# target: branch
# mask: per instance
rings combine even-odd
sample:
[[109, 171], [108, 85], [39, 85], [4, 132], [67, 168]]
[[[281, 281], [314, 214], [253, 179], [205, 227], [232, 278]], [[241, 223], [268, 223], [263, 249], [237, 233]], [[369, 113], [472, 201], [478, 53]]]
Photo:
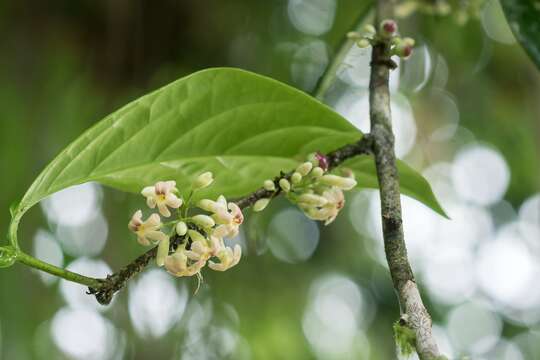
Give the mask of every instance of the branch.
[[[440, 354], [431, 330], [432, 320], [423, 303], [407, 256], [402, 223], [402, 215], [400, 198], [399, 175], [397, 170], [391, 121], [389, 83], [389, 75], [391, 64], [389, 56], [388, 41], [380, 41], [374, 44], [372, 52], [371, 71], [369, 90], [371, 133], [377, 174], [380, 191], [381, 211], [385, 252], [393, 284], [398, 296], [402, 313], [400, 321], [413, 330], [415, 334], [416, 350], [421, 360], [439, 358]], [[392, 13], [392, 4], [386, 0], [378, 0], [377, 7], [376, 24], [379, 24], [382, 19]]]
[[[99, 282], [99, 286], [89, 286], [88, 294], [94, 295], [99, 303], [105, 305], [110, 303], [114, 294], [123, 288], [130, 279], [145, 269], [152, 259], [156, 258], [157, 252], [157, 247], [154, 247], [125, 266], [119, 271], [108, 276], [104, 279], [95, 279]], [[326, 154], [329, 164], [329, 169], [335, 168], [341, 164], [346, 160], [359, 155], [371, 153], [372, 143], [370, 135], [365, 135], [362, 139], [355, 143], [344, 146], [336, 150]], [[235, 201], [238, 206], [242, 209], [250, 207], [259, 199], [278, 196], [281, 192], [278, 182], [282, 178], [290, 178], [292, 172], [286, 174], [282, 174], [274, 179], [277, 191], [269, 191], [262, 188]], [[185, 236], [179, 236], [177, 235], [171, 238], [169, 252], [172, 253], [185, 241]]]

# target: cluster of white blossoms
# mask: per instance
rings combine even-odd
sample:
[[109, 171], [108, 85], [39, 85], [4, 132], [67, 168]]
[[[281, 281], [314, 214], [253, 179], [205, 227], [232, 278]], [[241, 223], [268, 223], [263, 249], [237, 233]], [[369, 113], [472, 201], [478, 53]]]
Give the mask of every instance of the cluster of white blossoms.
[[[241, 248], [238, 244], [232, 248], [225, 245], [224, 238], [237, 236], [244, 218], [241, 210], [235, 203], [229, 202], [221, 194], [216, 201], [205, 199], [198, 202], [197, 207], [208, 213], [189, 216], [190, 203], [193, 193], [211, 185], [213, 181], [213, 175], [209, 172], [205, 172], [197, 177], [193, 184], [191, 193], [186, 203], [180, 196], [175, 181], [160, 181], [153, 186], [145, 187], [141, 193], [146, 198], [148, 207], [152, 209], [157, 207], [159, 214], [153, 213], [143, 222], [142, 210], [137, 210], [129, 223], [128, 228], [136, 234], [139, 244], [146, 246], [158, 244], [156, 259], [157, 266], [165, 266], [168, 272], [177, 277], [199, 275], [202, 268], [206, 265], [215, 271], [224, 271], [238, 264], [241, 257]], [[170, 240], [176, 234], [185, 238], [184, 240], [171, 255], [170, 252]], [[176, 210], [177, 214], [176, 219], [166, 223], [162, 223], [160, 215], [164, 217], [172, 216], [170, 208]]]
[[[192, 197], [195, 192], [211, 185], [214, 181], [212, 173], [206, 172], [196, 177], [189, 196], [185, 202], [180, 196], [175, 181], [161, 181], [152, 186], [145, 187], [141, 192], [149, 208], [159, 210], [144, 220], [142, 210], [137, 210], [128, 224], [128, 228], [137, 235], [138, 242], [143, 246], [157, 245], [156, 262], [158, 266], [165, 266], [168, 272], [177, 277], [199, 275], [204, 266], [216, 271], [226, 271], [240, 262], [242, 250], [239, 244], [231, 247], [225, 245], [224, 238], [235, 238], [239, 233], [239, 228], [245, 219], [242, 211], [236, 203], [227, 201], [222, 194], [215, 200], [203, 199], [193, 206], [201, 210], [197, 215], [190, 215]], [[266, 208], [273, 196], [281, 189], [289, 200], [298, 205], [309, 218], [323, 222], [327, 225], [334, 221], [345, 202], [343, 191], [352, 189], [357, 185], [351, 170], [344, 177], [328, 173], [328, 158], [320, 153], [310, 155], [309, 160], [298, 166], [292, 174], [275, 180], [265, 180], [264, 189], [269, 193], [269, 197], [258, 199], [253, 206], [253, 210], [257, 212]], [[182, 237], [182, 241], [171, 254], [170, 239], [177, 235]], [[171, 208], [176, 214], [173, 220], [163, 224], [161, 217], [172, 217]]]
[[395, 55], [401, 58], [406, 59], [411, 56], [415, 43], [414, 39], [408, 37], [402, 38], [398, 35], [398, 28], [395, 21], [387, 19], [382, 21], [379, 27], [379, 31], [377, 32], [374, 26], [370, 25], [365, 26], [362, 33], [356, 32], [349, 32], [348, 37], [356, 41], [357, 46], [361, 48], [366, 48], [382, 41], [382, 42], [389, 43], [389, 47], [390, 55]]
[[[264, 183], [264, 188], [268, 191], [277, 191], [277, 185], [285, 193], [287, 198], [298, 205], [302, 209], [306, 216], [314, 220], [323, 221], [325, 225], [332, 223], [335, 219], [345, 203], [343, 190], [350, 190], [355, 187], [357, 183], [351, 170], [346, 170], [346, 176], [340, 176], [332, 174], [328, 174], [328, 159], [320, 153], [310, 155], [309, 161], [303, 163], [288, 177], [281, 178], [275, 182], [267, 179]], [[254, 205], [254, 211], [262, 211], [268, 204], [271, 198], [265, 198], [257, 201]]]

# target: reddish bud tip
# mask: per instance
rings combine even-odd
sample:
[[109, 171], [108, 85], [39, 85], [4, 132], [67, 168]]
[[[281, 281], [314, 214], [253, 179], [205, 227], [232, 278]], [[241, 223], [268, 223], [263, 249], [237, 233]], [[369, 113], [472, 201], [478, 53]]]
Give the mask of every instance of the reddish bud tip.
[[329, 166], [329, 162], [327, 157], [323, 154], [319, 152], [318, 151], [315, 155], [315, 157], [318, 161], [319, 163], [319, 167], [320, 167], [325, 171], [327, 171]]
[[405, 58], [409, 57], [412, 53], [412, 46], [405, 46], [403, 49], [403, 57]]
[[394, 35], [397, 31], [397, 25], [395, 21], [393, 20], [384, 20], [381, 24], [381, 29], [383, 33], [383, 35], [390, 36]]

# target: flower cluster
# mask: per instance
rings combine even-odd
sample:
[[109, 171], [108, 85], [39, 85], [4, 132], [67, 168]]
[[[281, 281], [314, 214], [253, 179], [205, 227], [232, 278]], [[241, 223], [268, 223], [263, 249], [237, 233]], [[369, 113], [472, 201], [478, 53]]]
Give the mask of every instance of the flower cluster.
[[[300, 164], [290, 176], [281, 178], [276, 181], [268, 180], [264, 181], [264, 188], [269, 191], [277, 191], [277, 186], [284, 192], [289, 200], [298, 205], [308, 217], [314, 220], [323, 221], [325, 225], [332, 223], [344, 205], [345, 201], [343, 191], [350, 190], [355, 187], [357, 183], [351, 171], [347, 172], [346, 176], [340, 176], [328, 173], [328, 158], [320, 153], [310, 155], [309, 161]], [[260, 211], [268, 205], [270, 198], [265, 198], [257, 201], [254, 205], [254, 211]]]
[[389, 45], [389, 56], [395, 55], [401, 58], [406, 59], [411, 56], [415, 43], [414, 39], [408, 37], [402, 38], [398, 35], [398, 28], [395, 20], [387, 20], [381, 21], [378, 32], [373, 25], [366, 25], [364, 28], [362, 33], [356, 32], [347, 33], [349, 38], [355, 40], [358, 47], [365, 48], [381, 42]]
[[[200, 209], [208, 213], [189, 216], [191, 198], [195, 192], [211, 185], [213, 181], [213, 175], [209, 172], [205, 172], [197, 177], [193, 183], [190, 195], [186, 202], [180, 197], [175, 181], [161, 181], [152, 186], [145, 187], [140, 193], [146, 198], [147, 206], [153, 210], [157, 207], [159, 214], [153, 213], [145, 221], [141, 210], [137, 210], [128, 225], [129, 229], [137, 235], [138, 242], [143, 246], [158, 245], [156, 260], [157, 266], [165, 266], [168, 272], [176, 276], [186, 276], [199, 275], [202, 268], [207, 264], [212, 269], [218, 271], [224, 271], [236, 265], [241, 257], [241, 248], [238, 244], [232, 248], [225, 245], [224, 238], [238, 236], [239, 228], [244, 219], [241, 209], [234, 203], [227, 201], [224, 196], [219, 196], [216, 202], [205, 198], [196, 205]], [[170, 254], [170, 239], [176, 234], [185, 240]], [[172, 216], [171, 209], [177, 212], [175, 219], [165, 224], [161, 222], [161, 216], [168, 217]]]

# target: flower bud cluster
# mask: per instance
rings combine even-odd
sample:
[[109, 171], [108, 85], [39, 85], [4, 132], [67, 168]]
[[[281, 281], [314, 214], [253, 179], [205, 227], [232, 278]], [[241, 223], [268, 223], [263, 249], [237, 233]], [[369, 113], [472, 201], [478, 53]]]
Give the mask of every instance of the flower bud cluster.
[[[165, 266], [168, 272], [176, 276], [186, 276], [199, 275], [202, 268], [207, 264], [212, 269], [218, 271], [225, 271], [238, 263], [241, 257], [241, 248], [238, 244], [233, 248], [226, 246], [223, 238], [237, 236], [244, 218], [241, 210], [235, 203], [227, 202], [224, 196], [220, 195], [216, 201], [205, 199], [198, 202], [197, 207], [209, 213], [189, 216], [190, 202], [193, 193], [209, 186], [213, 183], [213, 176], [211, 172], [205, 172], [197, 177], [192, 184], [191, 194], [186, 202], [179, 196], [175, 181], [158, 182], [153, 186], [145, 187], [141, 192], [147, 199], [147, 204], [151, 209], [158, 208], [159, 214], [155, 213], [149, 216], [147, 220], [143, 221], [141, 210], [137, 210], [129, 223], [128, 228], [136, 234], [140, 245], [158, 245], [156, 260], [157, 266]], [[174, 252], [170, 255], [170, 238], [176, 234], [186, 238], [178, 247]], [[177, 219], [165, 224], [161, 222], [160, 214], [165, 217], [171, 217], [171, 209], [177, 210]], [[169, 230], [164, 232], [164, 228]]]
[[[280, 189], [290, 201], [298, 205], [308, 217], [315, 220], [322, 221], [327, 225], [334, 221], [339, 212], [343, 207], [345, 202], [343, 191], [350, 190], [356, 186], [356, 181], [351, 172], [346, 176], [340, 176], [328, 173], [329, 167], [329, 163], [328, 158], [320, 153], [314, 153], [308, 156], [308, 161], [299, 165], [294, 172], [287, 177], [280, 178], [277, 183]], [[266, 207], [271, 199], [265, 198], [257, 201], [254, 205], [254, 211], [260, 211]], [[264, 188], [269, 191], [277, 191], [275, 182], [267, 179], [264, 183]]]
[[352, 32], [348, 33], [348, 37], [355, 40], [358, 47], [362, 48], [366, 48], [375, 44], [383, 42], [389, 45], [390, 55], [395, 55], [406, 60], [411, 55], [415, 44], [414, 40], [408, 37], [402, 38], [398, 35], [398, 28], [397, 23], [393, 20], [387, 19], [380, 22], [378, 31], [377, 32], [374, 26], [370, 25], [365, 26], [362, 33], [356, 32]]

